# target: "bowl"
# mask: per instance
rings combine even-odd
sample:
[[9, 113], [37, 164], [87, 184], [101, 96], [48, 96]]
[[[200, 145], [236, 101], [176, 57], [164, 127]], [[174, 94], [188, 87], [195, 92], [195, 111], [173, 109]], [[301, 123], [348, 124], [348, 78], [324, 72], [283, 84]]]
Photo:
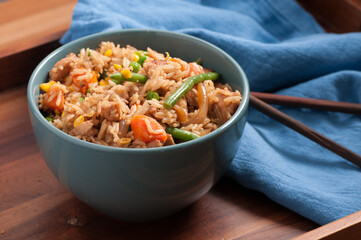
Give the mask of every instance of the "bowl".
[[[27, 94], [31, 122], [40, 151], [48, 166], [60, 182], [72, 193], [86, 204], [107, 215], [126, 221], [134, 221], [138, 222], [149, 221], [163, 218], [173, 214], [191, 204], [208, 192], [211, 188], [222, 176], [234, 157], [240, 145], [240, 139], [245, 125], [249, 98], [249, 88], [246, 76], [240, 66], [227, 54], [217, 47], [207, 42], [192, 36], [167, 31], [153, 30], [138, 30], [134, 29], [100, 33], [81, 38], [65, 45], [50, 53], [36, 68], [32, 74], [28, 83]], [[101, 41], [111, 41], [122, 46], [129, 44], [139, 49], [144, 49], [148, 46], [159, 52], [169, 52], [171, 56], [175, 56], [190, 62], [199, 57], [203, 59], [204, 66], [220, 73], [224, 82], [228, 83], [235, 89], [239, 90], [243, 97], [239, 107], [231, 119], [214, 132], [195, 140], [175, 145], [158, 148], [140, 149], [118, 148], [99, 145], [80, 140], [65, 133], [48, 123], [37, 107], [40, 90], [40, 84], [47, 81], [49, 72], [55, 63], [71, 52], [78, 53], [81, 48], [97, 48]]]

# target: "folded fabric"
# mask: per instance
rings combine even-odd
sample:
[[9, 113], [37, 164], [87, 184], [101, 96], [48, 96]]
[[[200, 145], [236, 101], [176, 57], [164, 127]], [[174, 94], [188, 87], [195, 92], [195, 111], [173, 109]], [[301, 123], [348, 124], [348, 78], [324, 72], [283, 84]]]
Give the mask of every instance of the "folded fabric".
[[[160, 0], [145, 1], [137, 0], [111, 1], [79, 0], [74, 10], [71, 27], [60, 42], [65, 43], [86, 35], [98, 32], [130, 28], [146, 28], [171, 30], [195, 36], [217, 45], [231, 55], [244, 69], [248, 77], [251, 90], [273, 92], [286, 95], [361, 103], [361, 32], [341, 35], [326, 34], [313, 18], [294, 1], [262, 0], [225, 1], [209, 0], [200, 1]], [[361, 173], [360, 168], [314, 143], [277, 122], [251, 108], [240, 148], [227, 174], [243, 186], [260, 191], [275, 201], [320, 224], [324, 224], [352, 213], [361, 209]], [[323, 134], [356, 152], [361, 154], [361, 118], [355, 115], [296, 108], [278, 107], [283, 111]]]

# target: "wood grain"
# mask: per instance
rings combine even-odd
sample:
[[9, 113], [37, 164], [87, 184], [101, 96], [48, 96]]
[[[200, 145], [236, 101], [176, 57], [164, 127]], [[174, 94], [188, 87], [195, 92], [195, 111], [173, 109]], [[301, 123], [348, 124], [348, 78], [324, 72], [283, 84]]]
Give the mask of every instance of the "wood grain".
[[72, 11], [77, 0], [64, 0], [60, 1], [56, 0], [38, 0], [29, 2], [24, 0], [12, 0], [10, 1], [0, 2], [0, 8], [1, 12], [0, 17], [0, 32], [3, 33], [0, 39], [0, 58], [15, 54], [50, 42], [57, 41], [65, 32], [70, 26]]
[[0, 112], [5, 114], [0, 114], [0, 172], [0, 231], [5, 230], [4, 234], [0, 235], [0, 239], [146, 239], [249, 239], [277, 239], [290, 239], [318, 227], [316, 224], [271, 201], [262, 194], [243, 188], [230, 179], [224, 178], [207, 194], [194, 204], [177, 214], [163, 220], [146, 223], [130, 223], [122, 222], [100, 214], [78, 200], [60, 184], [47, 167], [36, 144], [29, 121], [26, 97], [26, 86], [21, 86], [0, 94]]
[[335, 221], [318, 228], [293, 239], [295, 240], [306, 240], [313, 239], [332, 240], [361, 239], [361, 210], [348, 216]]
[[[113, 239], [272, 239], [290, 239], [306, 232], [300, 239], [310, 239], [346, 236], [342, 239], [359, 239], [360, 218], [358, 213], [319, 228], [318, 225], [276, 204], [261, 194], [244, 188], [227, 178], [223, 178], [211, 191], [194, 204], [177, 214], [163, 220], [147, 223], [128, 223], [119, 221], [100, 214], [78, 200], [61, 185], [46, 166], [35, 142], [27, 112], [26, 93], [26, 84], [32, 71], [42, 58], [59, 45], [58, 41], [69, 26], [73, 7], [77, 0], [36, 0], [32, 1], [20, 0], [0, 1], [0, 29], [3, 34], [0, 40], [0, 73], [2, 80], [0, 85], [0, 103], [0, 195], [0, 239]], [[327, 31], [334, 32], [360, 31], [361, 0], [298, 0], [305, 8], [311, 12]]]

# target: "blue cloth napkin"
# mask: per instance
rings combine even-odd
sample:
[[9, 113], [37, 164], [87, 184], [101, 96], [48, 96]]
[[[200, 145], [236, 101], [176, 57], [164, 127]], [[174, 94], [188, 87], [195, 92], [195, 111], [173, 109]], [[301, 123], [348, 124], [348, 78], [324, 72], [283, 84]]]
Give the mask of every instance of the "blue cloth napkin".
[[[115, 1], [79, 0], [74, 10], [71, 28], [62, 39], [63, 44], [83, 36], [102, 31], [131, 28], [146, 28], [171, 30], [195, 36], [215, 44], [227, 52], [245, 69], [252, 91], [266, 91], [280, 94], [361, 103], [361, 33], [353, 33], [341, 35], [325, 33], [312, 17], [293, 0], [245, 0], [241, 1], [227, 0], [190, 0], [186, 1], [174, 0], [131, 0]], [[243, 186], [260, 191], [276, 202], [320, 224], [324, 224], [345, 216], [361, 209], [361, 169], [255, 110], [250, 108], [249, 115], [242, 140], [241, 146], [227, 174]], [[359, 115], [346, 114], [295, 108], [277, 107], [282, 111], [290, 115], [323, 134], [361, 155], [361, 120]]]

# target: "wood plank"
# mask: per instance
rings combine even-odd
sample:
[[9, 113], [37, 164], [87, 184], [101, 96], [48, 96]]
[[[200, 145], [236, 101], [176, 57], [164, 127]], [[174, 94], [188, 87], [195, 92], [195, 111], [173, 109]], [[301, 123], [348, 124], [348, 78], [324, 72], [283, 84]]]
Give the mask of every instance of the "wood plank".
[[312, 239], [333, 240], [356, 239], [361, 239], [361, 211], [359, 211], [343, 218], [337, 220], [304, 234], [293, 239], [296, 240], [307, 240]]
[[10, 1], [0, 2], [0, 9], [2, 13], [0, 16], [0, 32], [4, 33], [0, 39], [0, 58], [15, 54], [59, 39], [70, 26], [72, 11], [76, 2], [75, 0], [65, 0], [61, 1], [53, 0], [38, 0], [30, 3], [29, 1], [23, 0], [14, 0]]
[[0, 239], [113, 239], [205, 239], [265, 239], [290, 239], [318, 227], [318, 225], [273, 202], [262, 194], [243, 188], [230, 179], [224, 178], [207, 194], [194, 204], [180, 212], [163, 220], [145, 223], [127, 223], [100, 214], [77, 199], [61, 185], [47, 167], [40, 154], [30, 127], [26, 97], [26, 85], [9, 91], [0, 92], [0, 112], [9, 114], [0, 114], [2, 140], [0, 142], [0, 230], [5, 232]]

